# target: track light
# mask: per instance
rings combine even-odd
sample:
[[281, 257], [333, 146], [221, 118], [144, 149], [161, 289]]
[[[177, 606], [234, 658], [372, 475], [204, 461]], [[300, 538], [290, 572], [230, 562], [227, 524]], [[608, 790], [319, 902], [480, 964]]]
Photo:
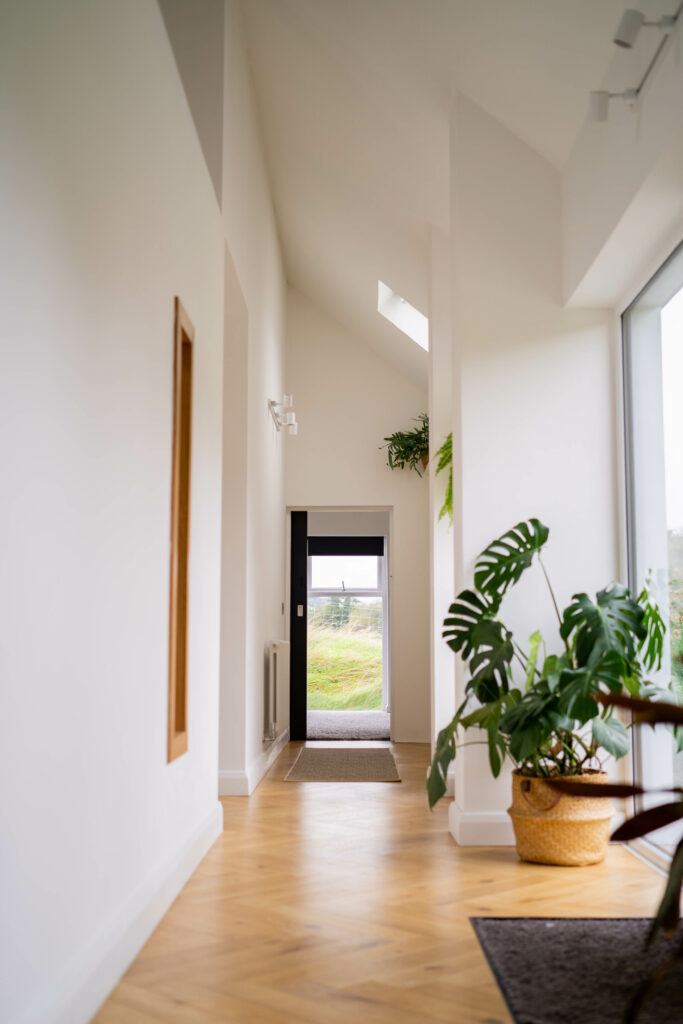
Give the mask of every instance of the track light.
[[588, 113], [589, 119], [595, 122], [604, 122], [608, 120], [609, 100], [616, 98], [624, 99], [633, 110], [647, 81], [654, 70], [666, 45], [668, 37], [674, 29], [683, 10], [683, 0], [681, 0], [675, 14], [662, 16], [658, 21], [646, 21], [643, 13], [636, 9], [627, 9], [623, 14], [616, 31], [613, 42], [621, 48], [633, 49], [642, 27], [655, 27], [661, 30], [662, 38], [637, 87], [627, 89], [619, 93], [613, 93], [606, 90], [598, 90], [590, 92]]
[[622, 48], [631, 49], [635, 44], [642, 27], [653, 27], [658, 28], [665, 33], [669, 33], [675, 25], [680, 11], [680, 7], [675, 15], [665, 15], [657, 21], [646, 21], [643, 13], [636, 9], [627, 9], [623, 14], [614, 37], [614, 43]]
[[635, 9], [627, 9], [623, 14], [614, 37], [614, 43], [620, 47], [629, 49], [633, 47], [638, 36], [645, 19], [643, 13]]

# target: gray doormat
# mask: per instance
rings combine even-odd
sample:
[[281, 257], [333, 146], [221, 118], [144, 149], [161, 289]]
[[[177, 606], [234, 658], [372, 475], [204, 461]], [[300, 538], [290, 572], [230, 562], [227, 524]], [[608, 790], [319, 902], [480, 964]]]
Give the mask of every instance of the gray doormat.
[[[650, 924], [649, 919], [471, 918], [472, 924], [516, 1024], [621, 1024], [624, 1010], [633, 992], [654, 966], [667, 960], [683, 936], [683, 926], [673, 939], [657, 938], [650, 950], [644, 951], [645, 938]], [[637, 1024], [680, 1024], [683, 1020], [683, 970], [679, 962], [648, 996], [637, 1018]]]
[[393, 755], [388, 748], [322, 748], [304, 747], [284, 781], [293, 782], [401, 782]]
[[315, 710], [307, 712], [307, 736], [309, 740], [390, 740], [390, 714], [379, 710], [366, 710], [354, 711], [338, 710], [330, 711]]

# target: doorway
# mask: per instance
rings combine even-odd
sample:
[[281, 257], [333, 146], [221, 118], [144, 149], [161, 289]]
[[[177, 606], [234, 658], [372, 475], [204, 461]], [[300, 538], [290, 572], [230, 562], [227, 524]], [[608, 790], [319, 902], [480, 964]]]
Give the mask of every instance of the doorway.
[[390, 734], [389, 661], [388, 513], [360, 510], [314, 510], [292, 513], [292, 566], [290, 708], [290, 733], [293, 739], [348, 740], [389, 740]]

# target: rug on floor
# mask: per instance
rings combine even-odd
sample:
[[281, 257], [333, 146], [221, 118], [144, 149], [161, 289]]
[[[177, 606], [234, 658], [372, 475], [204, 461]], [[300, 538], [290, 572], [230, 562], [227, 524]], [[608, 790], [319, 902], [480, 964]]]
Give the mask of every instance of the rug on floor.
[[[621, 1024], [624, 1009], [634, 991], [654, 967], [667, 959], [683, 936], [683, 926], [673, 939], [657, 938], [649, 950], [643, 948], [650, 921], [642, 918], [609, 919], [471, 918], [472, 924], [516, 1024]], [[683, 972], [679, 963], [648, 996], [637, 1018], [638, 1024], [679, 1024], [683, 1019]]]
[[397, 782], [401, 781], [393, 755], [388, 748], [367, 748], [363, 747], [351, 748], [322, 748], [304, 747], [284, 780], [292, 782]]
[[311, 740], [390, 740], [390, 714], [380, 710], [360, 710], [356, 711], [336, 710], [332, 711], [315, 710], [307, 712], [307, 737]]

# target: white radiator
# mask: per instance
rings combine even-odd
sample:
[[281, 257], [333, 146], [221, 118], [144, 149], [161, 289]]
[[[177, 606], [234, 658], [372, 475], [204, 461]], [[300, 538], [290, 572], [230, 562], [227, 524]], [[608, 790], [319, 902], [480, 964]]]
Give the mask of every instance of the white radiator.
[[263, 742], [270, 742], [276, 739], [279, 733], [278, 722], [278, 713], [279, 699], [282, 694], [288, 692], [290, 653], [290, 645], [288, 641], [278, 640], [269, 641], [267, 652], [267, 662], [265, 676], [264, 713], [264, 729]]

